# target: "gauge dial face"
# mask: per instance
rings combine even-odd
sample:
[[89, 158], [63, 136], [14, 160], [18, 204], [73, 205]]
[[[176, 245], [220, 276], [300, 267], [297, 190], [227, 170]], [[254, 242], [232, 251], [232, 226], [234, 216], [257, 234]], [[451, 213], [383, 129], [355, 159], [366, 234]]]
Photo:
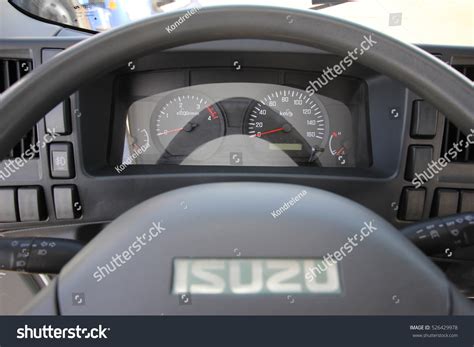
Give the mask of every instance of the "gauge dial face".
[[225, 123], [223, 114], [219, 107], [209, 98], [195, 92], [189, 93], [184, 93], [169, 95], [164, 102], [157, 106], [151, 118], [152, 137], [155, 145], [163, 151], [168, 156], [184, 158], [188, 156], [199, 147], [220, 137], [225, 135]]
[[246, 119], [244, 132], [253, 138], [258, 138], [269, 142], [268, 150], [280, 150], [285, 152], [297, 162], [316, 162], [318, 156], [324, 149], [328, 140], [329, 126], [328, 116], [322, 104], [315, 96], [309, 97], [305, 92], [291, 88], [283, 88], [266, 96], [261, 100], [254, 103]]

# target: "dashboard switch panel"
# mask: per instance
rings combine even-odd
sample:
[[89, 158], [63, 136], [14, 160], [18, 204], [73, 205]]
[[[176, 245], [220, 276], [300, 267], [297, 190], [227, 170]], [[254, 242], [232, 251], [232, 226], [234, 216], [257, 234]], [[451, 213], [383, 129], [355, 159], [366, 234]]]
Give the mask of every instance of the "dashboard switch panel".
[[427, 102], [423, 100], [417, 100], [413, 102], [413, 112], [412, 117], [411, 136], [414, 138], [433, 138], [436, 134], [437, 127], [438, 121], [438, 112], [432, 105]]
[[424, 188], [418, 189], [408, 187], [403, 190], [401, 199], [400, 203], [399, 218], [400, 220], [411, 221], [418, 221], [422, 219], [424, 210], [426, 194], [426, 190]]
[[68, 143], [54, 143], [50, 145], [50, 160], [51, 178], [72, 178], [75, 176], [73, 154], [72, 148], [72, 144]]
[[43, 192], [41, 187], [29, 187], [25, 188], [18, 188], [18, 205], [20, 220], [21, 222], [34, 221], [39, 221], [44, 220], [46, 215], [45, 210], [45, 204]]
[[0, 222], [16, 222], [17, 218], [15, 198], [15, 189], [11, 188], [2, 188], [0, 191]]
[[78, 193], [76, 187], [72, 185], [66, 186], [57, 186], [53, 187], [53, 194], [55, 210], [56, 218], [59, 220], [72, 219], [76, 219], [81, 217], [82, 206], [81, 206]]

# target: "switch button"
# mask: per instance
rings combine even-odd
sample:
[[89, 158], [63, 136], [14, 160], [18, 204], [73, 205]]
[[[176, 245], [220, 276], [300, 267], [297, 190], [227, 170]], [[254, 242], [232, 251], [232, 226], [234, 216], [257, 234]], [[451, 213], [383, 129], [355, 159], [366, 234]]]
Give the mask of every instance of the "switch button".
[[0, 188], [0, 222], [16, 222], [17, 220], [16, 206], [15, 197], [15, 189], [9, 188]]
[[401, 201], [400, 202], [399, 219], [407, 221], [418, 221], [422, 219], [424, 210], [426, 193], [425, 189], [405, 188], [402, 193]]
[[70, 110], [70, 103], [68, 99], [58, 105], [45, 116], [45, 122], [46, 132], [52, 134], [54, 133], [62, 135], [67, 135], [71, 133]]
[[76, 187], [71, 185], [72, 186], [59, 186], [53, 187], [53, 194], [55, 210], [56, 217], [58, 220], [71, 219], [75, 219], [79, 218], [82, 214], [82, 209]]
[[41, 187], [31, 187], [26, 188], [18, 188], [18, 202], [20, 221], [24, 222], [31, 221], [40, 221], [45, 219], [46, 215], [45, 210], [46, 212], [44, 197], [43, 192]]
[[70, 143], [54, 143], [50, 145], [50, 158], [51, 174], [52, 178], [72, 178], [75, 176], [73, 155], [72, 146]]
[[438, 121], [438, 112], [432, 105], [427, 102], [423, 100], [416, 100], [413, 104], [412, 124], [411, 129], [411, 136], [414, 138], [433, 138], [436, 134], [437, 127]]

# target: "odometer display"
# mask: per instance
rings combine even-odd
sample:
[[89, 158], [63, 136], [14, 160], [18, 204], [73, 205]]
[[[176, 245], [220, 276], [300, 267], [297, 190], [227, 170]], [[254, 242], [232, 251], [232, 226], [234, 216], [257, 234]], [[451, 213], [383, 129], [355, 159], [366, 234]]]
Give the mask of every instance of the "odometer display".
[[310, 97], [302, 91], [291, 88], [283, 88], [269, 94], [253, 104], [245, 122], [245, 132], [252, 138], [258, 138], [269, 142], [269, 149], [284, 151], [296, 161], [300, 163], [304, 162], [309, 163], [317, 162], [318, 155], [323, 151], [328, 140], [329, 126], [328, 116], [321, 102], [314, 96]]

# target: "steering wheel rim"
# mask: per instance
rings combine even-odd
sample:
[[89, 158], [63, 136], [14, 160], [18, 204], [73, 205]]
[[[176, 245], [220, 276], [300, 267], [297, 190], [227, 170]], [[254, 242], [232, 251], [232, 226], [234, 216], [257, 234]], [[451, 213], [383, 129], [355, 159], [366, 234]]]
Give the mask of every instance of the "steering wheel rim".
[[[0, 123], [0, 155], [6, 153], [16, 142], [25, 133], [53, 107], [74, 92], [83, 83], [98, 75], [155, 50], [162, 50], [197, 42], [225, 39], [250, 38], [275, 40], [301, 44], [324, 49], [343, 55], [366, 37], [371, 36], [377, 44], [358, 58], [360, 63], [401, 81], [419, 95], [433, 104], [461, 129], [467, 132], [474, 122], [474, 101], [471, 82], [459, 73], [422, 50], [370, 29], [335, 18], [308, 11], [258, 6], [224, 6], [202, 9], [170, 34], [164, 29], [175, 21], [186, 12], [159, 15], [88, 39], [60, 54], [49, 63], [39, 67], [3, 95]], [[439, 277], [440, 271], [426, 260], [422, 261], [421, 253], [413, 246], [405, 243], [408, 248], [427, 268], [433, 274]], [[145, 207], [149, 208], [151, 202], [145, 202], [132, 210], [139, 215]], [[69, 274], [73, 265], [77, 268], [81, 265], [74, 261], [66, 267]], [[317, 190], [312, 190], [315, 196], [330, 194]], [[98, 241], [94, 240], [86, 248], [84, 252], [94, 247]], [[111, 227], [103, 231], [104, 237], [112, 234]], [[456, 305], [465, 306], [467, 302], [458, 299]], [[288, 190], [283, 184], [274, 189]], [[452, 293], [446, 287], [446, 300]], [[402, 236], [398, 236], [398, 242], [402, 242]], [[209, 192], [216, 188], [208, 187]], [[388, 233], [393, 234], [393, 228]]]

